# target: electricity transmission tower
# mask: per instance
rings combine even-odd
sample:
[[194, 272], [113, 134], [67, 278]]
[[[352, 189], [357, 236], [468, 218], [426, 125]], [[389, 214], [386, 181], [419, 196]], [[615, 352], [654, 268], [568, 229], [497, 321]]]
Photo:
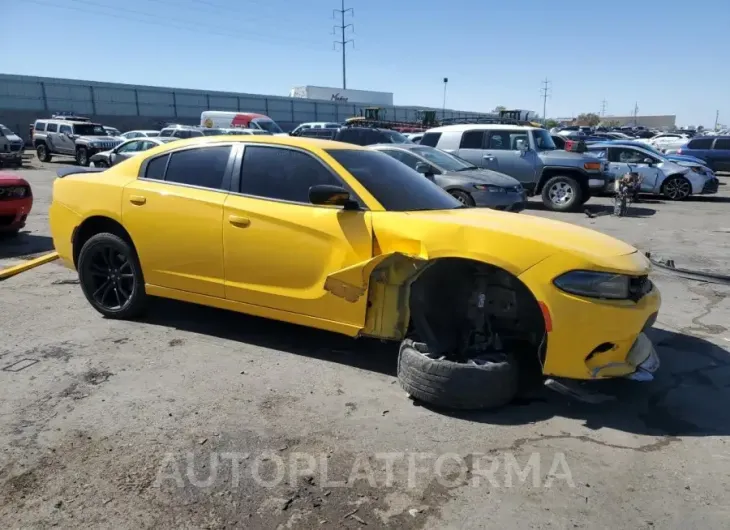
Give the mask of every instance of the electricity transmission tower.
[[605, 116], [605, 113], [607, 101], [604, 98], [602, 101], [601, 111], [601, 115], [602, 117]]
[[354, 32], [354, 24], [345, 24], [345, 17], [348, 13], [354, 17], [354, 10], [351, 8], [345, 8], [345, 0], [341, 0], [341, 9], [333, 9], [333, 18], [337, 19], [339, 13], [340, 25], [333, 26], [333, 34], [337, 34], [338, 29], [342, 39], [334, 42], [335, 50], [338, 44], [341, 48], [342, 58], [342, 86], [343, 90], [346, 89], [346, 48], [348, 43], [352, 43], [354, 48], [354, 39], [346, 39], [346, 32], [349, 27]]
[[543, 125], [546, 124], [546, 103], [547, 99], [550, 94], [550, 80], [546, 78], [542, 83], [541, 91], [541, 95], [543, 99]]

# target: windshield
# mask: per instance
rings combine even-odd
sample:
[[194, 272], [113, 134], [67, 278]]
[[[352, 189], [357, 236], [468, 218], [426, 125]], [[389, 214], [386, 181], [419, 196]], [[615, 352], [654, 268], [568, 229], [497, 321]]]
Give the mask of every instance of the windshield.
[[252, 123], [264, 130], [272, 134], [283, 133], [283, 130], [279, 127], [277, 123], [272, 120], [268, 119], [256, 119], [251, 121]]
[[550, 134], [547, 130], [543, 129], [535, 129], [531, 131], [533, 136], [533, 140], [538, 151], [551, 150], [556, 150], [557, 148], [554, 143]]
[[412, 143], [406, 136], [398, 132], [394, 131], [383, 131], [386, 137], [393, 143]]
[[477, 169], [477, 166], [455, 156], [431, 147], [425, 146], [411, 149], [411, 151], [421, 156], [441, 169], [447, 171], [460, 171], [472, 169]]
[[103, 126], [96, 124], [85, 123], [83, 124], [74, 124], [73, 126], [74, 134], [84, 136], [109, 136], [103, 127]]
[[157, 137], [161, 134], [159, 132], [155, 131], [150, 131], [146, 132], [146, 134], [147, 137]]
[[333, 149], [326, 151], [360, 182], [386, 210], [393, 211], [439, 210], [461, 208], [462, 204], [443, 189], [406, 165], [387, 155], [376, 151], [366, 150]]
[[0, 124], [0, 135], [7, 136], [8, 136], [15, 134], [8, 128], [3, 125]]

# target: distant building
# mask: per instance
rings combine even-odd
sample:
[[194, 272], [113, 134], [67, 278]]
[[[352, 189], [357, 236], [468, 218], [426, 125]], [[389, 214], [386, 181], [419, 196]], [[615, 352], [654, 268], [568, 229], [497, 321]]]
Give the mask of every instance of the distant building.
[[667, 130], [674, 129], [676, 126], [676, 115], [662, 115], [640, 116], [606, 116], [602, 117], [602, 122], [606, 123], [609, 122], [618, 126], [643, 126], [647, 128]]

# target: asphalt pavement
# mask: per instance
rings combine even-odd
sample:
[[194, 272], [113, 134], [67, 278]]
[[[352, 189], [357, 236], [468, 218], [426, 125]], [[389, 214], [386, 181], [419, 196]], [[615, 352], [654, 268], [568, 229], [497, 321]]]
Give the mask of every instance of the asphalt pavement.
[[[0, 525], [4, 528], [490, 528], [540, 529], [557, 528], [726, 528], [730, 515], [730, 407], [730, 287], [682, 279], [659, 271], [652, 276], [663, 295], [663, 308], [652, 334], [663, 364], [655, 380], [649, 383], [613, 381], [590, 386], [614, 399], [592, 406], [545, 389], [498, 412], [448, 414], [410, 401], [395, 381], [395, 347], [377, 342], [359, 341], [281, 323], [170, 301], [156, 300], [148, 317], [138, 323], [103, 320], [84, 300], [75, 273], [53, 262], [0, 282], [0, 309], [3, 339], [0, 343]], [[724, 178], [719, 195], [678, 204], [649, 198], [632, 207], [630, 218], [612, 217], [608, 198], [591, 199], [588, 213], [558, 214], [545, 212], [537, 199], [524, 214], [557, 218], [605, 232], [685, 267], [729, 274], [730, 234], [730, 178]], [[55, 169], [65, 165], [33, 163], [32, 168], [16, 171], [30, 181], [36, 198], [26, 231], [17, 240], [0, 242], [0, 269], [52, 249], [47, 215]]]

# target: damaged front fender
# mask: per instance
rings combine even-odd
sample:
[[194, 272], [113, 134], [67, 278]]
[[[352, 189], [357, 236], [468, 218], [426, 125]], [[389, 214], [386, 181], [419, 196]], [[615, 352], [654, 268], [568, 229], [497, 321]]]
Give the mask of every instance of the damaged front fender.
[[352, 303], [358, 302], [363, 296], [367, 296], [367, 307], [365, 323], [360, 335], [392, 340], [402, 340], [405, 336], [410, 318], [408, 304], [410, 285], [429, 262], [425, 259], [397, 252], [380, 255], [328, 275], [324, 286], [325, 290]]

